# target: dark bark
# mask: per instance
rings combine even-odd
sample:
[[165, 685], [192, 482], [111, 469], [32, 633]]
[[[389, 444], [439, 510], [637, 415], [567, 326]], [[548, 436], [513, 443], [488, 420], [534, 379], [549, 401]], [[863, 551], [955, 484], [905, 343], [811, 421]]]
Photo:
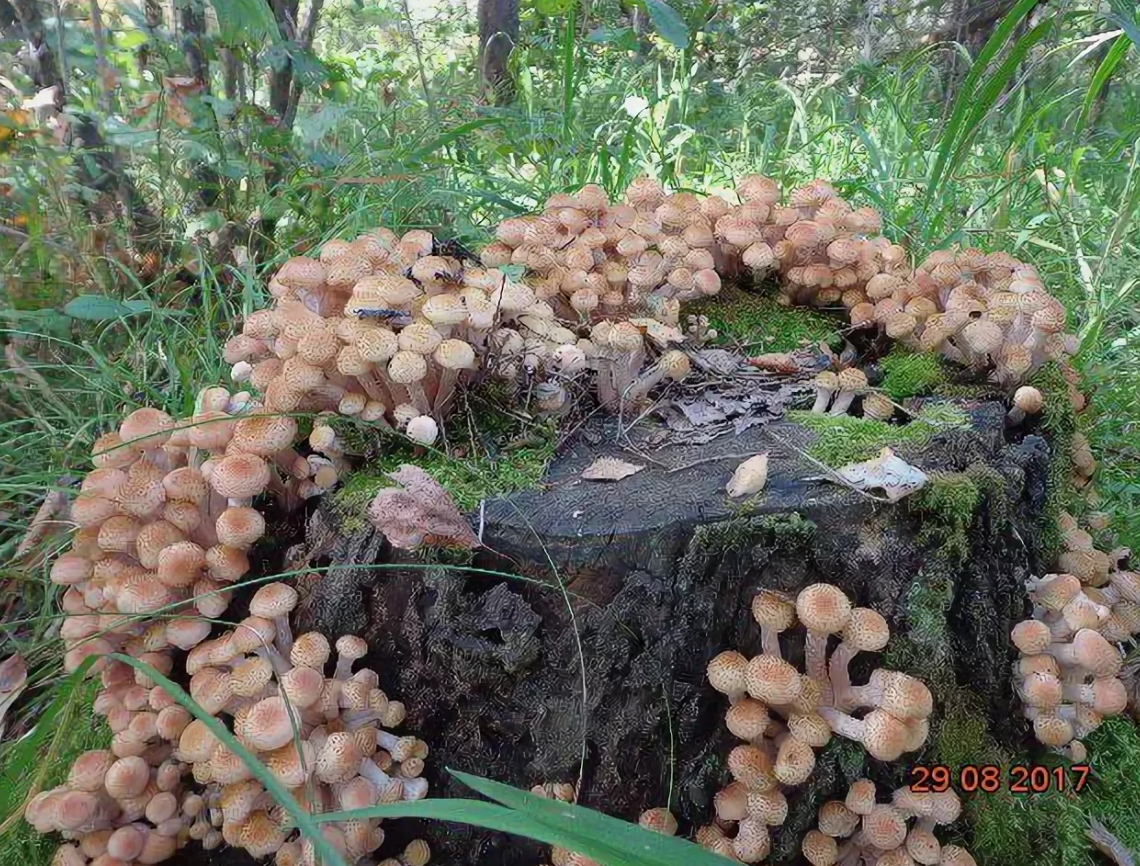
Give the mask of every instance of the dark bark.
[[519, 37], [519, 0], [478, 0], [479, 51], [478, 59], [484, 98], [500, 103], [508, 103], [513, 100], [515, 88], [509, 69], [509, 57]]
[[[293, 84], [294, 71], [291, 59], [287, 54], [270, 73], [269, 90], [270, 112], [277, 117], [279, 123], [284, 127], [289, 111], [290, 100]], [[300, 0], [270, 0], [281, 37], [288, 43], [294, 43], [297, 35], [296, 22]]]
[[245, 70], [243, 60], [230, 48], [224, 48], [222, 51], [224, 91], [226, 98], [232, 102], [236, 103], [244, 99], [245, 83]]
[[206, 22], [205, 9], [201, 0], [191, 0], [182, 8], [181, 19], [183, 52], [188, 73], [202, 84], [206, 94], [210, 89], [210, 81], [209, 68], [203, 45], [203, 41], [206, 31]]
[[23, 60], [26, 70], [38, 90], [54, 86], [59, 86], [56, 102], [58, 106], [62, 106], [65, 87], [54, 53], [46, 37], [42, 13], [36, 0], [13, 0], [12, 4], [15, 20], [19, 24], [21, 37], [24, 43], [23, 50]]

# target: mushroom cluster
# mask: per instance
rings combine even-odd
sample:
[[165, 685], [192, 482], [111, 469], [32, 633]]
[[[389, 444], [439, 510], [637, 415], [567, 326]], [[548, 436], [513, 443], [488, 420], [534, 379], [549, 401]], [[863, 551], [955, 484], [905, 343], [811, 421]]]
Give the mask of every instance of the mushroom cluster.
[[1011, 637], [1021, 656], [1014, 666], [1014, 680], [1037, 739], [1078, 762], [1088, 759], [1082, 739], [1102, 724], [1104, 716], [1122, 713], [1129, 699], [1124, 683], [1118, 678], [1124, 655], [1118, 645], [1140, 632], [1140, 574], [1119, 569], [1119, 558], [1094, 548], [1092, 536], [1070, 515], [1063, 512], [1058, 521], [1064, 548], [1057, 563], [1062, 572], [1028, 580], [1026, 586], [1034, 606], [1031, 618], [1014, 626]]
[[832, 800], [823, 804], [818, 811], [818, 828], [810, 831], [802, 841], [801, 848], [805, 858], [813, 866], [910, 866], [976, 866], [973, 857], [964, 849], [955, 845], [942, 845], [934, 834], [934, 827], [956, 821], [962, 808], [955, 791], [920, 793], [906, 787], [894, 790], [891, 803], [877, 803], [875, 784], [865, 778], [852, 783], [844, 800]]
[[[333, 677], [323, 676], [331, 648], [322, 634], [310, 633], [293, 640], [288, 618], [299, 597], [286, 583], [266, 583], [250, 598], [248, 618], [211, 640], [212, 622], [228, 608], [232, 585], [250, 569], [247, 551], [265, 532], [265, 518], [253, 506], [254, 497], [269, 489], [287, 497], [304, 459], [291, 450], [297, 430], [294, 420], [262, 413], [250, 396], [210, 387], [199, 394], [197, 415], [182, 423], [156, 409], [137, 409], [93, 445], [93, 464], [69, 512], [77, 528], [70, 550], [52, 563], [51, 581], [63, 587], [65, 669], [74, 671], [90, 656], [102, 686], [93, 705], [114, 733], [109, 749], [83, 753], [72, 767], [65, 785], [36, 795], [26, 806], [25, 817], [38, 832], [62, 832], [71, 843], [60, 848], [59, 861], [80, 866], [89, 860], [158, 863], [193, 838], [209, 849], [227, 841], [260, 857], [277, 851], [280, 866], [313, 863], [313, 852], [294, 840], [284, 810], [274, 804], [243, 762], [144, 672], [105, 655], [118, 650], [171, 676], [176, 651], [184, 651], [190, 694], [211, 716], [231, 715], [233, 732], [307, 808], [327, 812], [426, 796], [428, 783], [420, 777], [428, 748], [422, 741], [385, 730], [402, 724], [405, 707], [379, 691], [376, 673], [351, 667], [368, 649], [359, 637], [340, 637]], [[384, 840], [377, 821], [336, 824], [325, 833], [353, 862], [372, 853]], [[429, 854], [421, 841], [392, 863], [423, 866]], [[278, 467], [295, 470], [289, 483], [277, 478]], [[188, 772], [199, 790], [189, 790]]]
[[[921, 747], [928, 735], [932, 696], [923, 682], [898, 672], [877, 668], [864, 686], [851, 684], [848, 667], [856, 653], [882, 651], [891, 636], [885, 619], [870, 608], [856, 608], [839, 588], [821, 583], [805, 587], [794, 600], [780, 592], [763, 589], [752, 601], [752, 615], [760, 627], [762, 653], [750, 659], [735, 651], [722, 652], [709, 662], [706, 673], [713, 688], [727, 695], [731, 704], [726, 716], [726, 727], [744, 743], [731, 750], [726, 763], [734, 781], [715, 796], [717, 829], [699, 832], [697, 840], [719, 853], [747, 863], [763, 861], [770, 849], [768, 827], [782, 825], [787, 815], [787, 802], [779, 787], [803, 784], [816, 766], [814, 750], [825, 746], [833, 733], [860, 742], [875, 759], [890, 761]], [[804, 674], [782, 657], [778, 635], [796, 626], [797, 620], [806, 629]], [[829, 656], [829, 639], [833, 634], [841, 639]], [[737, 827], [732, 838], [723, 829]]]
[[[872, 278], [865, 287], [866, 298], [848, 309], [854, 327], [876, 327], [890, 337], [920, 351], [936, 352], [951, 361], [981, 370], [990, 370], [990, 378], [998, 384], [1011, 387], [1025, 380], [1050, 360], [1059, 363], [1069, 376], [1076, 376], [1068, 360], [1078, 347], [1076, 335], [1065, 333], [1066, 311], [1061, 302], [1048, 293], [1036, 269], [1002, 252], [987, 254], [978, 249], [954, 247], [934, 252], [912, 271], [904, 259], [899, 265]], [[1074, 385], [1070, 396], [1078, 410], [1084, 408], [1084, 400]]]
[[[667, 836], [674, 836], [679, 828], [676, 819], [668, 809], [663, 807], [656, 807], [642, 811], [637, 822], [643, 828]], [[550, 866], [603, 866], [596, 860], [579, 852], [573, 852], [558, 846], [551, 846]], [[552, 798], [550, 785], [533, 787], [532, 792], [547, 798]], [[568, 798], [554, 796], [553, 798], [570, 802]], [[564, 786], [570, 788], [570, 794], [573, 795], [573, 786]], [[556, 785], [552, 788], [557, 789], [562, 786]]]

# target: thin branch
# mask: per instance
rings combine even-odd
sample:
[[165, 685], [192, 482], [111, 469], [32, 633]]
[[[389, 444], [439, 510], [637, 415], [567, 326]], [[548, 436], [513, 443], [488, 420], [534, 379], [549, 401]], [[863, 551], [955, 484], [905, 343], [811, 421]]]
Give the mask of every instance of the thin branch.
[[99, 4], [99, 0], [90, 0], [89, 4], [91, 24], [96, 60], [96, 70], [98, 101], [99, 107], [105, 115], [110, 113], [111, 107], [109, 84], [111, 72], [106, 57], [106, 44]]

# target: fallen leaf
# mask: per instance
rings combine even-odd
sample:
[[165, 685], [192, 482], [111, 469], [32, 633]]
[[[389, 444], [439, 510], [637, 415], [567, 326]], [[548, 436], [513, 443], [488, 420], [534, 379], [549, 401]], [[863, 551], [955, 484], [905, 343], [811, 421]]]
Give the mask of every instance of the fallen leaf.
[[863, 462], [849, 464], [837, 470], [837, 475], [854, 488], [865, 491], [875, 489], [882, 489], [889, 500], [895, 502], [920, 490], [928, 482], [928, 475], [900, 458], [888, 447], [884, 447], [878, 456]]
[[1102, 824], [1094, 818], [1090, 817], [1087, 833], [1088, 838], [1101, 853], [1118, 866], [1136, 866], [1136, 860], [1132, 852], [1113, 834]]
[[726, 490], [729, 496], [734, 498], [759, 492], [765, 486], [768, 475], [768, 452], [763, 452], [744, 461], [737, 467], [731, 479], [726, 486]]
[[413, 549], [426, 544], [470, 549], [481, 546], [481, 543], [445, 489], [421, 468], [410, 464], [405, 464], [386, 476], [401, 486], [379, 490], [368, 510], [369, 519], [388, 539], [392, 546], [403, 549]]
[[757, 356], [748, 359], [748, 365], [764, 370], [781, 373], [800, 373], [802, 369], [790, 353], [768, 353]]
[[612, 457], [600, 457], [583, 470], [580, 477], [584, 480], [593, 481], [617, 481], [635, 474], [645, 468], [643, 465], [637, 465]]

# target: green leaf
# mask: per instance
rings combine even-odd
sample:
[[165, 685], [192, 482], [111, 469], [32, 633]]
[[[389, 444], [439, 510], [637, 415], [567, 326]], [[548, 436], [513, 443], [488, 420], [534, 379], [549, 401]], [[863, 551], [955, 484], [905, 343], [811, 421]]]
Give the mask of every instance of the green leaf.
[[[1127, 53], [1130, 46], [1129, 40], [1117, 37], [1096, 70], [1089, 84], [1076, 125], [1075, 137], [1079, 139], [1087, 124], [1093, 108], [1099, 95]], [[1136, 46], [1140, 47], [1139, 41]]]
[[1136, 12], [1135, 8], [1130, 8], [1128, 3], [1123, 0], [1108, 0], [1114, 14], [1107, 14], [1105, 17], [1119, 26], [1133, 43], [1140, 49], [1140, 27], [1137, 23]]
[[81, 295], [68, 302], [63, 308], [62, 312], [71, 318], [89, 321], [110, 321], [153, 311], [153, 303], [147, 300], [122, 301], [102, 295]]
[[534, 8], [541, 14], [546, 17], [557, 17], [565, 14], [577, 0], [534, 0]]
[[586, 43], [597, 44], [608, 44], [619, 50], [632, 51], [638, 49], [638, 37], [631, 27], [613, 27], [606, 25], [602, 25], [591, 31], [586, 38]]
[[234, 46], [242, 43], [259, 44], [268, 39], [276, 40], [280, 34], [269, 3], [264, 0], [210, 0], [218, 20], [220, 41], [225, 45]]
[[680, 49], [686, 49], [690, 42], [690, 31], [687, 24], [678, 12], [662, 0], [645, 0], [651, 22], [659, 34], [671, 44]]

